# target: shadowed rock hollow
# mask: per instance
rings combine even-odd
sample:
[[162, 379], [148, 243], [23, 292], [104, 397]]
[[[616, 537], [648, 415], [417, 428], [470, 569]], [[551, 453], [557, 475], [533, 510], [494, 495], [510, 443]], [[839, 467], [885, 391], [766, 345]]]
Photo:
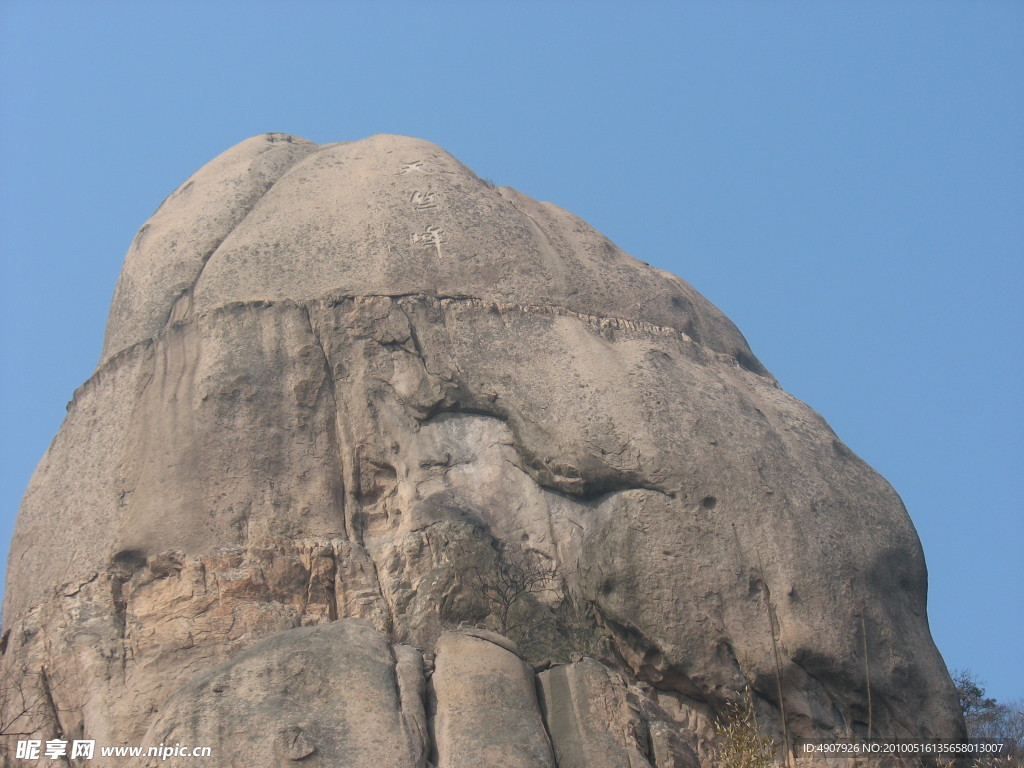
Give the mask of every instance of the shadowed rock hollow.
[[[136, 236], [124, 262], [97, 371], [76, 393], [67, 417], [25, 493], [11, 550], [4, 610], [4, 681], [43, 702], [17, 723], [42, 737], [93, 738], [100, 744], [205, 744], [222, 766], [524, 766], [664, 768], [708, 763], [709, 719], [749, 687], [763, 719], [782, 733], [774, 651], [779, 652], [786, 723], [794, 738], [866, 734], [956, 737], [962, 730], [955, 694], [926, 624], [926, 570], [915, 530], [893, 488], [841, 443], [818, 414], [777, 387], [732, 323], [684, 281], [631, 258], [579, 218], [508, 188], [494, 188], [434, 144], [390, 134], [320, 146], [288, 135], [268, 134], [246, 140], [207, 164], [168, 197]], [[554, 576], [516, 602], [506, 622], [485, 586], [510, 561], [541, 567]]]

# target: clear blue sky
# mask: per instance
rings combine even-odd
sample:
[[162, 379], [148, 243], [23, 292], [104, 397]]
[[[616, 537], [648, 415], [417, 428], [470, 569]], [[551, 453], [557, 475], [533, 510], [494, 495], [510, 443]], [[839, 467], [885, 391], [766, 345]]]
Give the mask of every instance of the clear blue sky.
[[1024, 3], [977, 0], [806, 2], [332, 2], [3, 2], [0, 6], [0, 100], [4, 131], [0, 184], [2, 378], [0, 382], [0, 545], [5, 552], [18, 502], [36, 462], [57, 430], [74, 388], [87, 379], [98, 357], [107, 307], [124, 253], [135, 232], [165, 196], [204, 162], [251, 134], [282, 130], [319, 142], [356, 139], [378, 132], [411, 134], [437, 142], [485, 177], [577, 212], [633, 255], [684, 277], [729, 315], [786, 389], [821, 412], [842, 438], [899, 490], [921, 535], [930, 569], [930, 626], [949, 667], [971, 667], [998, 699], [1023, 698], [1024, 458], [1022, 263], [1024, 255]]

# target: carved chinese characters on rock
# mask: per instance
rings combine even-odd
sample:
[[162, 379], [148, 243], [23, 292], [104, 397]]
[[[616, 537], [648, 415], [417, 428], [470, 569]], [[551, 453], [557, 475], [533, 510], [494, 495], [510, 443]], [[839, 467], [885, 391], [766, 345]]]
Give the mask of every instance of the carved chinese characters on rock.
[[411, 202], [416, 210], [425, 210], [437, 207], [436, 198], [436, 192], [430, 191], [413, 191], [411, 198]]
[[417, 161], [403, 162], [403, 166], [398, 175], [406, 175], [414, 173], [430, 174], [430, 172], [424, 167], [425, 161], [421, 160], [415, 160]]
[[413, 234], [412, 239], [413, 243], [428, 248], [433, 248], [439, 259], [442, 255], [441, 250], [441, 245], [446, 243], [444, 233], [439, 227], [433, 226], [428, 226], [425, 231]]
[[[439, 259], [443, 256], [441, 246], [447, 242], [444, 231], [436, 223], [427, 221], [425, 228], [411, 234], [411, 242], [416, 247], [432, 250]], [[408, 203], [415, 212], [432, 212], [438, 208], [438, 193], [428, 187], [413, 189], [409, 194]], [[402, 167], [397, 175], [408, 176], [414, 176], [420, 174], [427, 176], [433, 175], [432, 171], [428, 168], [424, 160], [402, 161]]]

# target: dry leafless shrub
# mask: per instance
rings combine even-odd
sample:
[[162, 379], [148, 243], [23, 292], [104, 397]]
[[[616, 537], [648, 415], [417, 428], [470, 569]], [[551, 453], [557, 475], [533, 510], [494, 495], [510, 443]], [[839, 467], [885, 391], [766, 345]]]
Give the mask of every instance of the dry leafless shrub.
[[522, 549], [506, 545], [501, 547], [492, 567], [473, 566], [467, 575], [470, 588], [485, 599], [497, 621], [497, 631], [513, 640], [518, 642], [516, 635], [528, 634], [533, 628], [531, 618], [520, 609], [541, 594], [557, 592], [561, 586], [561, 578], [556, 564], [536, 551]]

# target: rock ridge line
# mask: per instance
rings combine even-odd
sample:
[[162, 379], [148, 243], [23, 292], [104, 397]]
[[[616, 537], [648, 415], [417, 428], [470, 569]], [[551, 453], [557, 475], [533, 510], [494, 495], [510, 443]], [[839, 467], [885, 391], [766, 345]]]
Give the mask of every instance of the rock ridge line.
[[779, 388], [777, 381], [769, 372], [749, 367], [735, 356], [718, 353], [701, 345], [680, 329], [626, 318], [582, 313], [560, 305], [533, 305], [509, 303], [467, 296], [439, 296], [403, 293], [399, 294], [340, 294], [319, 299], [299, 302], [288, 300], [257, 300], [234, 302], [199, 313], [177, 318], [169, 318], [166, 327], [156, 334], [122, 349], [101, 361], [92, 375], [76, 389], [75, 396], [86, 390], [94, 379], [115, 368], [121, 360], [133, 354], [136, 350], [149, 347], [164, 334], [167, 327], [179, 326], [197, 319], [242, 308], [268, 308], [278, 305], [289, 305], [303, 308], [340, 306], [346, 303], [364, 303], [384, 300], [398, 303], [404, 300], [417, 300], [443, 309], [469, 307], [495, 311], [500, 314], [517, 313], [565, 317], [579, 320], [598, 331], [624, 330], [677, 339], [700, 350], [706, 357], [730, 362]]

